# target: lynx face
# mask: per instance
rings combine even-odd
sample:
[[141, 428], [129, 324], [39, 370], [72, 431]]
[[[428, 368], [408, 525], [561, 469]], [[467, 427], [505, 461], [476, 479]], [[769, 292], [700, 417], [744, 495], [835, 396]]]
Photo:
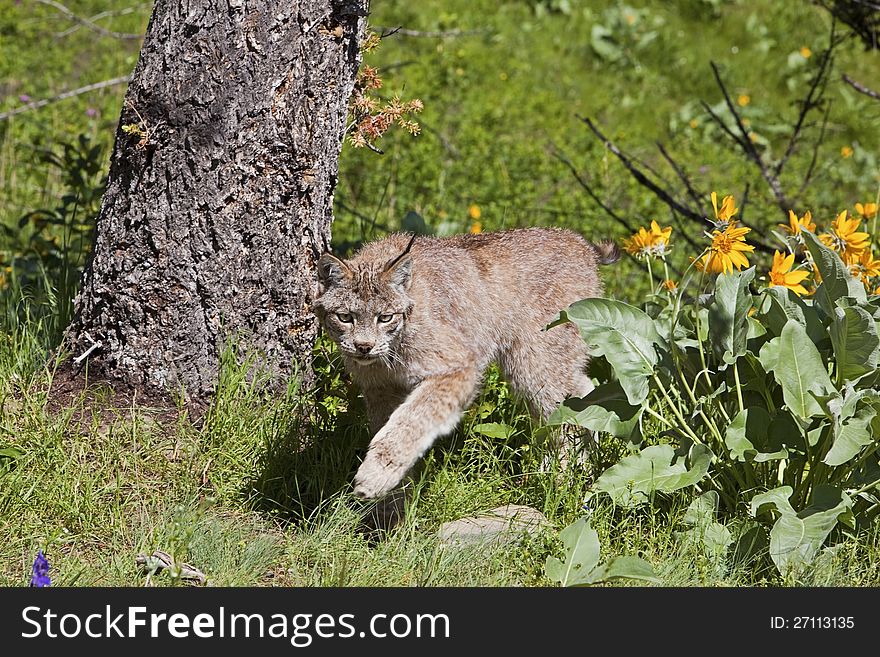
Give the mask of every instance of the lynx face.
[[407, 293], [411, 280], [411, 258], [405, 252], [379, 269], [372, 267], [355, 267], [326, 253], [317, 262], [321, 292], [313, 305], [320, 322], [345, 356], [361, 366], [383, 365], [390, 368], [398, 359], [396, 350], [413, 303]]

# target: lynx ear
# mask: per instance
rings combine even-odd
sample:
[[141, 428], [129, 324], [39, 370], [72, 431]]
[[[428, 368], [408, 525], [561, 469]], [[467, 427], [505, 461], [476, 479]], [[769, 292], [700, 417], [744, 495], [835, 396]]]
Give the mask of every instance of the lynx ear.
[[390, 285], [396, 286], [405, 291], [408, 290], [411, 283], [412, 271], [412, 259], [409, 253], [417, 235], [413, 235], [404, 251], [398, 256], [387, 263], [382, 274], [382, 279]]
[[325, 288], [333, 287], [352, 277], [352, 272], [344, 262], [329, 253], [324, 253], [319, 259], [317, 264], [318, 276], [321, 283]]

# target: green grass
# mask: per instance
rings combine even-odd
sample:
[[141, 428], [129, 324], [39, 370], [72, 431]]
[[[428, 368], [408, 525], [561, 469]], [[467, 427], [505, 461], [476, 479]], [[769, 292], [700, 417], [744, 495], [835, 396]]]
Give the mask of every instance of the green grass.
[[[1, 347], [0, 430], [5, 449], [14, 448], [18, 457], [0, 459], [0, 586], [26, 585], [33, 556], [41, 547], [49, 557], [55, 585], [142, 586], [148, 578], [136, 565], [136, 556], [160, 549], [205, 572], [211, 585], [388, 586], [454, 586], [549, 585], [542, 568], [548, 555], [561, 555], [557, 532], [582, 514], [583, 496], [596, 472], [621, 454], [621, 445], [603, 442], [583, 467], [540, 469], [547, 450], [527, 437], [532, 432], [520, 406], [490, 377], [490, 389], [464, 418], [462, 429], [430, 450], [403, 524], [381, 536], [366, 530], [361, 519], [370, 506], [351, 497], [349, 484], [367, 443], [362, 409], [341, 398], [331, 414], [313, 408], [314, 393], [290, 386], [286, 393], [268, 397], [242, 378], [242, 367], [227, 365], [216, 402], [198, 422], [175, 410], [121, 402], [105, 387], [65, 404], [47, 403], [51, 372], [37, 373], [27, 386], [14, 384], [13, 356], [34, 346], [9, 343]], [[712, 558], [677, 538], [688, 498], [681, 496], [658, 501], [655, 507], [626, 512], [601, 502], [593, 511], [592, 524], [599, 531], [604, 556], [635, 554], [649, 560], [665, 586], [810, 585], [875, 585], [880, 583], [880, 537], [876, 532], [843, 540], [808, 571], [783, 582], [764, 554], [752, 562]], [[441, 523], [508, 503], [527, 504], [544, 512], [554, 527], [507, 546], [473, 548], [442, 545], [436, 533]], [[472, 431], [475, 422], [504, 421], [518, 430], [507, 441], [491, 440]], [[745, 516], [725, 520], [734, 537], [751, 526]], [[181, 584], [165, 572], [150, 578], [152, 585]]]
[[[97, 206], [64, 204], [64, 194], [94, 190], [106, 168], [124, 91], [121, 85], [50, 105], [0, 124], [0, 451], [0, 585], [25, 586], [36, 550], [46, 550], [56, 585], [143, 585], [135, 557], [161, 549], [205, 572], [215, 585], [548, 585], [542, 569], [548, 555], [562, 555], [557, 532], [583, 514], [582, 501], [592, 480], [623, 453], [626, 446], [604, 439], [583, 468], [546, 472], [540, 466], [547, 452], [521, 408], [491, 372], [485, 396], [468, 412], [457, 432], [430, 450], [404, 524], [381, 538], [362, 530], [365, 505], [350, 497], [350, 482], [368, 441], [363, 410], [326, 345], [319, 345], [317, 387], [265, 397], [231, 362], [225, 367], [216, 401], [201, 419], [97, 390], [60, 405], [48, 397], [56, 362], [49, 355], [67, 321], [77, 270], [89, 248], [75, 222]], [[779, 220], [761, 181], [699, 113], [698, 100], [720, 101], [707, 62], [718, 61], [733, 93], [751, 98], [743, 112], [777, 152], [785, 136], [773, 130], [793, 117], [801, 76], [827, 40], [828, 15], [802, 1], [633, 0], [633, 28], [611, 0], [561, 3], [552, 1], [428, 0], [419, 3], [377, 0], [371, 4], [374, 26], [475, 32], [442, 38], [391, 36], [366, 61], [381, 68], [386, 94], [423, 99], [422, 136], [391, 132], [380, 144], [386, 155], [345, 147], [335, 205], [334, 243], [341, 250], [400, 227], [407, 212], [418, 212], [433, 227], [469, 228], [468, 207], [478, 204], [484, 231], [520, 225], [567, 225], [591, 237], [625, 236], [582, 191], [553, 151], [567, 155], [614, 209], [639, 226], [669, 216], [590, 135], [577, 116], [592, 116], [617, 143], [662, 170], [654, 141], [667, 143], [703, 190], [738, 194], [751, 183], [749, 215], [754, 223], [768, 228]], [[880, 536], [875, 530], [843, 537], [807, 571], [782, 580], [764, 553], [752, 562], [714, 559], [679, 539], [688, 496], [680, 495], [631, 512], [599, 502], [590, 519], [601, 537], [603, 556], [642, 555], [667, 586], [834, 585], [880, 585]], [[57, 37], [72, 25], [46, 5], [6, 3], [0, 9], [0, 112], [19, 107], [25, 94], [35, 100], [132, 72], [139, 43], [98, 37], [83, 29]], [[825, 145], [819, 152], [816, 176], [800, 201], [820, 222], [877, 195], [878, 106], [843, 85], [835, 74], [827, 92], [832, 102]], [[554, 527], [511, 546], [475, 549], [441, 546], [436, 534], [441, 523], [508, 503], [527, 504], [545, 513]], [[107, 29], [137, 33], [145, 28], [151, 4], [82, 0], [69, 6], [83, 15], [131, 7], [133, 11], [101, 21]], [[869, 84], [880, 77], [880, 57], [851, 44], [839, 51], [835, 69]], [[646, 281], [639, 265], [627, 260], [606, 276], [608, 294], [639, 304]], [[100, 148], [99, 167], [78, 184], [71, 178], [88, 167], [46, 160], [84, 135]], [[590, 45], [591, 31], [608, 25], [627, 47], [620, 62], [603, 59]], [[30, 211], [63, 207], [61, 226], [18, 223]], [[503, 422], [517, 429], [507, 441], [489, 439], [474, 429], [481, 422]], [[811, 153], [804, 148], [791, 160], [789, 184], [806, 171]], [[752, 527], [745, 510], [723, 521], [735, 537]], [[686, 263], [688, 251], [673, 235], [675, 259]], [[805, 45], [815, 54], [809, 63], [792, 56]], [[150, 579], [156, 585], [177, 584], [166, 572]]]

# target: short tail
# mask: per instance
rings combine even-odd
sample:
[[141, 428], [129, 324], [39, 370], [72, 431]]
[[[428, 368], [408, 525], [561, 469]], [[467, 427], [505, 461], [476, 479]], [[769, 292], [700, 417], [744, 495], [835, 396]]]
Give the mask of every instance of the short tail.
[[595, 243], [591, 243], [591, 245], [596, 254], [599, 264], [605, 265], [614, 263], [619, 260], [621, 256], [621, 252], [617, 245], [611, 240], [604, 240]]

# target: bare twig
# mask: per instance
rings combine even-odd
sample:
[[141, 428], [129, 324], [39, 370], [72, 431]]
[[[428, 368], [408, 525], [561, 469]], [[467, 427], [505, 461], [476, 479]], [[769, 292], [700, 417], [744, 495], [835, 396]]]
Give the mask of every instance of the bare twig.
[[805, 191], [812, 178], [818, 158], [818, 152], [821, 145], [824, 141], [831, 106], [831, 102], [827, 102], [822, 122], [819, 136], [814, 145], [811, 160], [801, 185], [798, 191], [798, 197]]
[[736, 125], [740, 132], [741, 138], [736, 137], [733, 133], [715, 113], [709, 110], [711, 117], [730, 135], [734, 138], [737, 143], [743, 150], [747, 157], [755, 163], [771, 190], [780, 209], [787, 219], [790, 204], [783, 191], [779, 180], [770, 170], [757, 148], [749, 136], [749, 132], [744, 125], [741, 118], [721, 77], [718, 67], [714, 62], [710, 62], [716, 82], [721, 91], [728, 109], [734, 118]]
[[619, 215], [612, 209], [603, 202], [593, 189], [581, 176], [572, 162], [557, 149], [554, 147], [553, 155], [566, 166], [580, 185], [587, 193], [612, 219], [625, 228], [630, 233], [636, 232], [636, 229], [624, 218]]
[[[707, 228], [707, 218], [700, 213], [699, 209], [696, 210], [684, 205], [672, 197], [670, 193], [651, 180], [633, 163], [631, 158], [624, 153], [606, 137], [602, 133], [589, 118], [580, 117], [581, 119], [612, 153], [617, 156], [637, 182], [651, 191], [675, 213], [679, 214], [699, 224], [703, 228]], [[765, 253], [773, 253], [773, 249], [763, 242], [756, 240], [752, 240], [758, 250]], [[689, 238], [686, 231], [681, 231], [685, 238], [692, 246], [696, 246], [696, 242]], [[739, 223], [755, 231], [754, 227], [748, 225], [741, 217]]]
[[856, 81], [846, 74], [843, 74], [842, 79], [848, 84], [859, 92], [876, 100], [880, 100], [880, 93], [869, 88]]
[[400, 27], [395, 28], [379, 27], [374, 28], [381, 33], [381, 38], [397, 34], [401, 36], [424, 38], [450, 38], [476, 35], [489, 31], [485, 28], [467, 30], [427, 31], [422, 31], [407, 29]]
[[696, 192], [688, 176], [684, 171], [665, 149], [662, 143], [658, 141], [656, 144], [661, 154], [669, 164], [685, 187], [698, 212], [702, 212], [702, 196]]
[[591, 119], [584, 117], [579, 117], [602, 142], [607, 149], [614, 154], [637, 181], [652, 192], [672, 209], [693, 220], [703, 224], [705, 218], [697, 212], [688, 207], [683, 205], [675, 199], [665, 190], [651, 180], [638, 168], [634, 165], [630, 157], [625, 154], [598, 129]]
[[36, 2], [52, 7], [65, 15], [72, 20], [100, 35], [125, 40], [137, 40], [142, 38], [143, 34], [124, 33], [108, 30], [95, 23], [88, 19], [78, 15], [60, 3], [53, 0], [36, 0]]
[[[94, 24], [99, 20], [106, 18], [127, 15], [143, 10], [143, 8], [148, 6], [146, 3], [135, 7], [130, 7], [115, 11], [109, 10], [101, 12], [92, 16], [88, 17], [87, 21]], [[83, 27], [82, 23], [78, 23], [63, 31], [53, 35], [57, 38], [63, 38], [79, 30]]]
[[833, 51], [835, 46], [835, 22], [832, 23], [828, 48], [824, 50], [821, 56], [818, 70], [811, 81], [807, 94], [801, 102], [801, 107], [785, 152], [776, 165], [774, 175], [778, 178], [788, 160], [793, 153], [808, 114], [814, 109], [821, 105], [825, 87], [827, 83]]
[[71, 90], [50, 98], [28, 103], [20, 107], [0, 114], [0, 121], [7, 119], [15, 115], [43, 107], [55, 102], [87, 93], [93, 91], [129, 82], [130, 76], [122, 76]]

